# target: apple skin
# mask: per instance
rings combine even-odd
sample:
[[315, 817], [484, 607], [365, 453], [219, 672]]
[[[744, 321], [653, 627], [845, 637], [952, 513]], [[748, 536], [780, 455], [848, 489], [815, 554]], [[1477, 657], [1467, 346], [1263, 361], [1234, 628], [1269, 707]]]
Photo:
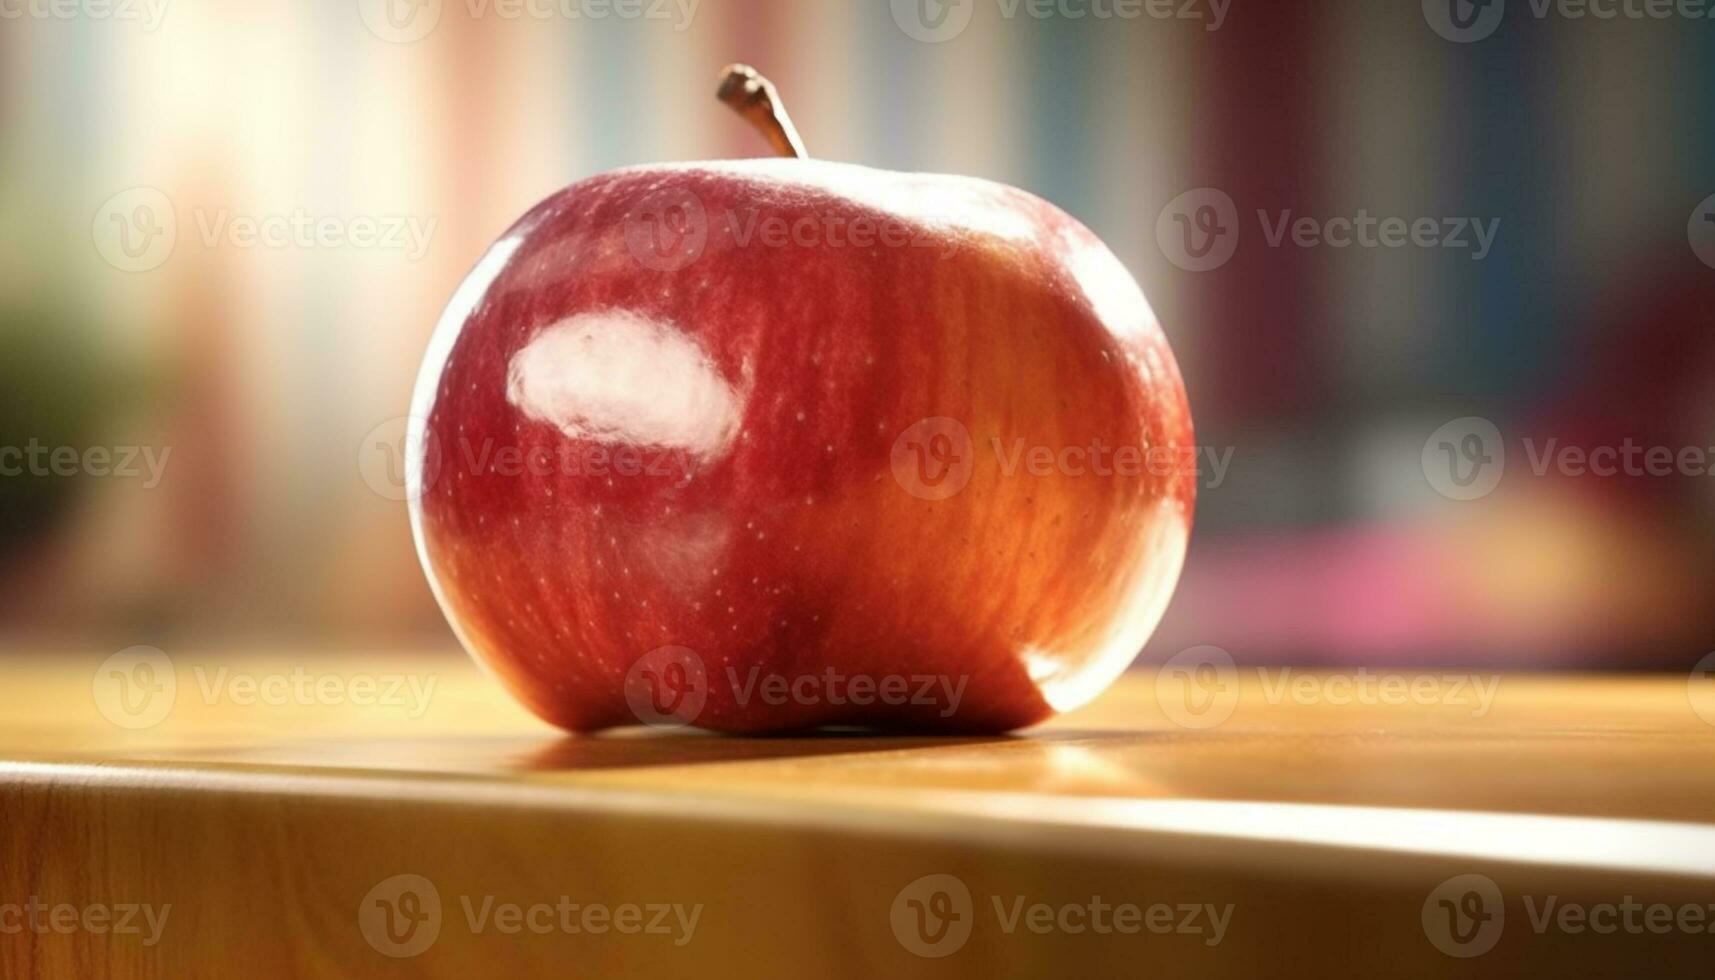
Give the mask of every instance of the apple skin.
[[811, 160], [771, 159], [641, 167], [605, 173], [557, 192], [514, 224], [462, 284], [435, 331], [415, 392], [407, 465], [413, 531], [432, 589], [466, 648], [542, 719], [575, 732], [648, 721], [739, 733], [838, 726], [917, 731], [1008, 732], [1090, 700], [1123, 672], [1157, 625], [1183, 564], [1195, 497], [1191, 418], [1176, 361], [1138, 285], [1094, 234], [1051, 204], [1016, 189], [972, 178], [895, 173]]

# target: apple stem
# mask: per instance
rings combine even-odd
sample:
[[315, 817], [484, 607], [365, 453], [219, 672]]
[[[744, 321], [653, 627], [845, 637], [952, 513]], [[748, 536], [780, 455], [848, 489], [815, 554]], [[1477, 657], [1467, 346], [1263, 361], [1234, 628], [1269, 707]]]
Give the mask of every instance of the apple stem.
[[808, 154], [798, 133], [786, 111], [773, 83], [750, 66], [742, 64], [732, 64], [723, 69], [717, 97], [754, 126], [768, 141], [778, 156], [806, 158]]

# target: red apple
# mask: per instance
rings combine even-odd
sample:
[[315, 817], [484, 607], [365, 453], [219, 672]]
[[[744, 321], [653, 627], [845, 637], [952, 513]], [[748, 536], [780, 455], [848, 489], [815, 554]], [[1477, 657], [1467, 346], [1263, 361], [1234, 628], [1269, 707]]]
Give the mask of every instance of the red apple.
[[[1136, 281], [1091, 231], [1049, 203], [1016, 189], [968, 177], [895, 173], [799, 158], [654, 165], [601, 174], [560, 191], [531, 210], [484, 256], [453, 298], [434, 333], [415, 395], [409, 472], [413, 530], [436, 597], [467, 649], [543, 719], [579, 732], [641, 721], [732, 731], [777, 731], [832, 725], [944, 731], [1008, 731], [1088, 701], [1125, 669], [1159, 621], [1181, 568], [1195, 501], [1191, 422], [1179, 370]], [[785, 150], [802, 152], [766, 81], [738, 72], [723, 90]]]

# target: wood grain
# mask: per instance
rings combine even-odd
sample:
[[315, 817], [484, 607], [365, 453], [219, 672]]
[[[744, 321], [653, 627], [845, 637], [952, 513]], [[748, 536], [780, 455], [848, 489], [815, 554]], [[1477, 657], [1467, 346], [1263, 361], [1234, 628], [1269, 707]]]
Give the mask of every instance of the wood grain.
[[[1307, 971], [1419, 976], [1519, 973], [1709, 975], [1715, 936], [1690, 925], [1689, 904], [1715, 923], [1715, 724], [1715, 706], [1684, 676], [1478, 677], [1493, 693], [1483, 704], [1435, 674], [1399, 703], [1339, 703], [1348, 686], [1323, 674], [1240, 672], [1229, 718], [1173, 711], [1177, 681], [1134, 672], [1094, 706], [1017, 737], [985, 739], [883, 738], [854, 733], [757, 740], [641, 730], [594, 738], [563, 737], [522, 712], [461, 656], [417, 654], [173, 654], [176, 696], [158, 724], [127, 730], [100, 712], [103, 654], [0, 658], [10, 709], [0, 721], [0, 904], [169, 910], [157, 934], [21, 928], [0, 909], [0, 976], [825, 976], [1272, 975]], [[1432, 945], [1424, 906], [1450, 877], [1483, 874], [1499, 888], [1505, 921], [1492, 950], [1458, 959]], [[1024, 917], [1008, 932], [1009, 910], [1089, 905], [1096, 897], [1108, 905], [1231, 908], [1218, 942], [1207, 912], [1195, 932], [1094, 933], [1075, 914], [1034, 933]], [[440, 898], [439, 932], [418, 954], [364, 934], [401, 896], [381, 885], [398, 874], [426, 878]], [[970, 935], [950, 949], [913, 936], [912, 882], [950, 874], [970, 893], [969, 905], [929, 906], [962, 915]], [[1535, 920], [1551, 896], [1557, 907], [1662, 903], [1677, 920], [1664, 934], [1621, 926], [1608, 935]], [[694, 928], [636, 933], [565, 931], [560, 904], [617, 915], [699, 907]], [[319, 680], [306, 703], [247, 703], [234, 678]], [[353, 679], [415, 679], [421, 700], [354, 706]], [[504, 905], [548, 907], [511, 935], [491, 913]]]

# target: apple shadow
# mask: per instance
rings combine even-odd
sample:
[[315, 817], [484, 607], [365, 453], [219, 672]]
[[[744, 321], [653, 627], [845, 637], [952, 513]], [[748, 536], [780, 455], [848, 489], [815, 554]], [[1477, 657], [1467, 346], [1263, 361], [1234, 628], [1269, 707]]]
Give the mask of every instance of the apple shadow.
[[510, 772], [565, 772], [705, 765], [1029, 742], [1018, 736], [940, 736], [884, 734], [871, 731], [828, 730], [788, 735], [733, 735], [686, 729], [674, 731], [630, 728], [591, 734], [350, 738], [317, 738], [214, 744], [143, 746], [118, 754], [121, 760], [147, 763], [235, 765], [406, 773], [477, 774], [495, 775]]
[[690, 730], [624, 729], [589, 735], [567, 735], [517, 759], [518, 768], [533, 771], [563, 771], [719, 764], [993, 744], [1020, 741], [1019, 735], [939, 735], [891, 734], [859, 729], [827, 729], [789, 734], [737, 735]]

